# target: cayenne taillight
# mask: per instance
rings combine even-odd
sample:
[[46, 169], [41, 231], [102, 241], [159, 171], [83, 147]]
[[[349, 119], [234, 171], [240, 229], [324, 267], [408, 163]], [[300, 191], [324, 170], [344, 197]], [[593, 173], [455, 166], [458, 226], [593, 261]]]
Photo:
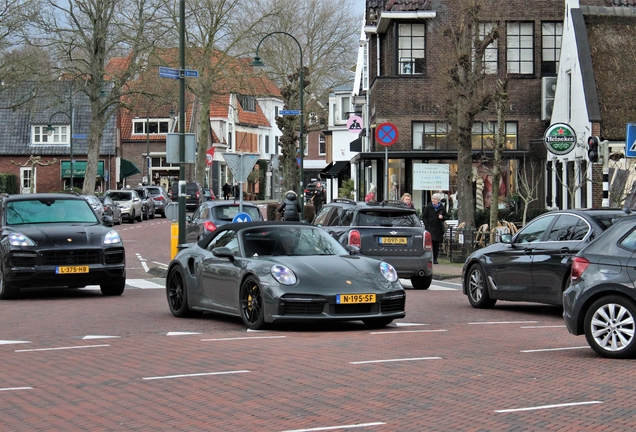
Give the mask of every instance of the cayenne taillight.
[[356, 247], [361, 248], [361, 239], [360, 232], [357, 230], [352, 230], [349, 232], [348, 239], [348, 244]]
[[209, 232], [211, 232], [217, 229], [217, 227], [210, 221], [205, 221], [204, 224], [204, 229]]
[[571, 279], [575, 280], [581, 277], [582, 273], [587, 269], [590, 263], [586, 258], [580, 257], [574, 257], [572, 262]]
[[163, 201], [164, 197], [160, 195], [161, 196], [154, 197], [155, 200], [159, 201]]
[[433, 250], [432, 249], [432, 239], [431, 234], [427, 231], [425, 231], [424, 234], [424, 250], [429, 251]]

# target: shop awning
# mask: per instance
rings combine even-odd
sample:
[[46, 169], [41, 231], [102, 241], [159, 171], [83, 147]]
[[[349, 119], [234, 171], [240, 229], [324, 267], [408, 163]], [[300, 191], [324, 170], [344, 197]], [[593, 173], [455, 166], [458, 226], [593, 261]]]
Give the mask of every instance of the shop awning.
[[[73, 161], [73, 178], [83, 178], [85, 177], [87, 161]], [[70, 178], [70, 161], [61, 161], [61, 174], [62, 178]], [[98, 161], [97, 176], [103, 178], [104, 176], [104, 161]]]
[[331, 162], [324, 168], [320, 171], [320, 174], [325, 174], [330, 170], [333, 165], [333, 162]]
[[333, 165], [326, 173], [327, 176], [337, 177], [343, 171], [349, 166], [349, 162], [347, 161], [337, 161], [333, 163]]
[[353, 152], [361, 152], [362, 150], [362, 138], [358, 138], [350, 142], [350, 151]]
[[142, 172], [133, 162], [123, 158], [121, 158], [120, 167], [120, 181], [127, 177], [140, 173]]

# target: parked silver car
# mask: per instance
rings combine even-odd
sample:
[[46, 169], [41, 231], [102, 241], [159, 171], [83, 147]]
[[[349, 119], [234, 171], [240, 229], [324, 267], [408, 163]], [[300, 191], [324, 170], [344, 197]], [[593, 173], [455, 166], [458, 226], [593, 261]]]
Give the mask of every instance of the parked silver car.
[[97, 196], [93, 195], [83, 195], [84, 199], [88, 202], [95, 212], [101, 221], [102, 219], [103, 221], [104, 209], [103, 205], [101, 201]]
[[141, 222], [143, 217], [142, 202], [137, 192], [134, 190], [127, 189], [129, 190], [109, 190], [104, 194], [109, 197], [120, 206], [122, 217], [131, 223], [137, 221]]
[[143, 186], [143, 188], [147, 190], [150, 196], [153, 198], [155, 207], [154, 208], [156, 214], [165, 217], [165, 206], [172, 202], [167, 193], [161, 186]]

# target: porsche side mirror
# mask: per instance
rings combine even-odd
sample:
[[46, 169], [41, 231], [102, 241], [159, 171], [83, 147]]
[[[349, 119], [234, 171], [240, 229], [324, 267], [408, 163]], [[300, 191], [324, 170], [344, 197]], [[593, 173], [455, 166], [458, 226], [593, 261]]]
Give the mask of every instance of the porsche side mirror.
[[360, 248], [356, 246], [352, 245], [346, 245], [346, 248], [350, 255], [356, 255], [360, 253]]
[[114, 221], [112, 216], [108, 215], [103, 215], [102, 220], [102, 224], [106, 226], [111, 227], [114, 225]]
[[216, 257], [223, 258], [228, 258], [229, 260], [233, 262], [235, 258], [233, 253], [232, 250], [226, 247], [217, 247], [212, 250], [212, 254]]

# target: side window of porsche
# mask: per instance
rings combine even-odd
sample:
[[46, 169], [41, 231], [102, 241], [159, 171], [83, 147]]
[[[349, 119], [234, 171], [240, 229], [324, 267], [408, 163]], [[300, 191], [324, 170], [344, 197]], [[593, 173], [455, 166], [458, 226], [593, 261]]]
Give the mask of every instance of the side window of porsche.
[[234, 255], [238, 255], [239, 248], [238, 245], [237, 234], [234, 230], [229, 230], [224, 232], [220, 235], [212, 240], [209, 244], [207, 248], [210, 251], [215, 248], [220, 247], [227, 247], [232, 251]]

